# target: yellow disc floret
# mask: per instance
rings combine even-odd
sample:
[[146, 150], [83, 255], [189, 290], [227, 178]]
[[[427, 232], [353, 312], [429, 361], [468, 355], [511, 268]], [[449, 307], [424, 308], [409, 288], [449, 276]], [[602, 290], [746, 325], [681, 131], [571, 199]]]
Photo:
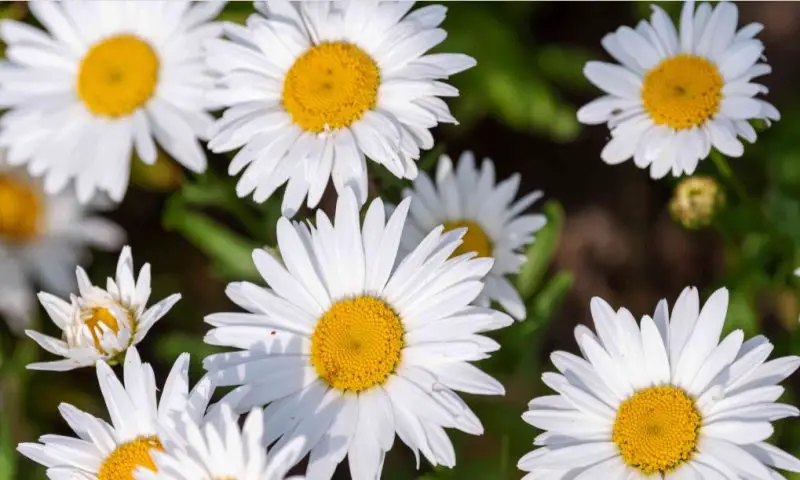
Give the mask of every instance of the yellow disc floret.
[[722, 96], [723, 80], [716, 66], [705, 58], [687, 54], [681, 54], [665, 59], [645, 74], [641, 96], [644, 106], [654, 123], [668, 126], [677, 130], [686, 129], [701, 125], [718, 112]]
[[115, 333], [119, 333], [119, 325], [117, 320], [111, 312], [106, 308], [99, 307], [91, 309], [90, 314], [91, 315], [85, 322], [93, 338], [97, 350], [102, 351], [100, 340], [102, 336], [103, 331], [101, 328], [101, 324]]
[[110, 454], [103, 461], [98, 472], [97, 480], [134, 480], [134, 471], [139, 467], [143, 467], [152, 471], [158, 471], [151, 457], [151, 450], [164, 451], [163, 446], [157, 437], [152, 436], [150, 437], [141, 437], [127, 443], [120, 445]]
[[155, 93], [159, 74], [159, 60], [153, 48], [146, 42], [135, 35], [122, 34], [107, 38], [92, 46], [83, 58], [80, 64], [77, 82], [77, 92], [87, 109], [97, 115], [112, 118], [129, 115], [146, 104]]
[[456, 220], [443, 223], [446, 232], [458, 228], [466, 228], [467, 231], [462, 239], [462, 243], [453, 253], [453, 257], [470, 252], [476, 252], [479, 257], [492, 257], [493, 247], [491, 240], [480, 225], [476, 222], [471, 220]]
[[693, 399], [679, 388], [672, 386], [659, 386], [641, 390], [625, 401], [619, 407], [613, 429], [612, 439], [619, 449], [625, 463], [647, 475], [670, 472], [691, 458], [696, 448], [702, 420]]
[[316, 133], [348, 127], [361, 118], [364, 113], [376, 106], [380, 75], [379, 67], [371, 57], [357, 46], [346, 42], [326, 42], [313, 47], [297, 58], [285, 77], [282, 95], [283, 106], [291, 116], [294, 123], [307, 131]]
[[31, 184], [13, 176], [0, 174], [0, 242], [19, 243], [25, 243], [35, 238], [40, 232], [40, 225], [42, 221], [43, 207], [40, 192]]
[[312, 335], [311, 354], [312, 363], [320, 377], [332, 387], [340, 390], [358, 392], [382, 384], [399, 364], [404, 343], [404, 329], [400, 318], [383, 300], [369, 296], [360, 296], [335, 302], [319, 320]]

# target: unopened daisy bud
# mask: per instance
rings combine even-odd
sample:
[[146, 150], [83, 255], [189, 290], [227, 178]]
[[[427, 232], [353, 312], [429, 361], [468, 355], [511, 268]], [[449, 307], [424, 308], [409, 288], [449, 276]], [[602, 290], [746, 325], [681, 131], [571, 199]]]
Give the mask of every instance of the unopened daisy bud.
[[155, 323], [166, 314], [180, 298], [180, 294], [174, 294], [147, 309], [146, 307], [150, 294], [150, 265], [145, 263], [140, 272], [137, 280], [134, 276], [131, 249], [126, 246], [122, 251], [118, 262], [115, 279], [108, 278], [106, 290], [92, 285], [86, 273], [81, 267], [77, 267], [77, 277], [80, 296], [73, 295], [69, 303], [46, 292], [39, 293], [39, 300], [55, 324], [63, 331], [61, 340], [28, 329], [25, 333], [46, 350], [65, 359], [56, 361], [29, 364], [28, 369], [62, 371], [93, 365], [100, 359], [113, 364], [131, 347], [139, 343]]
[[669, 205], [670, 213], [673, 219], [688, 229], [698, 229], [709, 225], [714, 217], [725, 204], [725, 195], [717, 181], [711, 177], [701, 176], [696, 176], [682, 180], [675, 189]]
[[773, 303], [774, 301], [775, 315], [780, 323], [787, 331], [793, 331], [797, 329], [797, 321], [800, 310], [800, 303], [796, 294], [792, 289], [786, 288], [782, 288], [774, 294]]
[[180, 185], [184, 177], [181, 168], [175, 162], [171, 161], [170, 157], [163, 152], [159, 150], [155, 163], [149, 165], [142, 162], [133, 162], [131, 169], [131, 178], [132, 182], [149, 190], [162, 191], [171, 191], [177, 189]]

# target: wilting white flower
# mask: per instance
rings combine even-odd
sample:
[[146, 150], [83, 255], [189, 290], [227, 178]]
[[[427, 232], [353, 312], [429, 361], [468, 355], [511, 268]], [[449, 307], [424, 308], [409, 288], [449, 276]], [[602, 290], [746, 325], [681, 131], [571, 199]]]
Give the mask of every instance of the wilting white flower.
[[67, 302], [49, 293], [39, 293], [39, 299], [52, 320], [63, 332], [61, 340], [30, 330], [25, 332], [44, 349], [66, 359], [27, 365], [29, 369], [62, 371], [93, 365], [100, 359], [110, 362], [143, 339], [153, 325], [166, 314], [180, 298], [181, 294], [174, 294], [147, 309], [147, 305], [150, 295], [150, 264], [145, 264], [140, 271], [138, 278], [134, 277], [133, 261], [130, 247], [125, 246], [120, 254], [115, 279], [108, 278], [106, 289], [92, 285], [86, 273], [81, 267], [76, 268], [80, 296], [74, 296]]

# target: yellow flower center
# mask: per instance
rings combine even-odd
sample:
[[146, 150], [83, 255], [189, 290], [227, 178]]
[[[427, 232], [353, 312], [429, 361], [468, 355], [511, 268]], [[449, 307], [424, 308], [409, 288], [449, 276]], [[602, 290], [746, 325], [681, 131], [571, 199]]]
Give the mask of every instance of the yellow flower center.
[[617, 445], [626, 464], [648, 475], [670, 472], [689, 460], [695, 451], [702, 421], [693, 399], [679, 388], [672, 386], [659, 386], [641, 390], [625, 401], [619, 407], [613, 429], [612, 439]]
[[115, 333], [115, 334], [119, 332], [119, 325], [117, 320], [111, 312], [108, 309], [101, 307], [90, 309], [91, 317], [84, 321], [89, 329], [95, 344], [96, 349], [99, 351], [103, 351], [100, 340], [102, 338], [103, 330], [99, 325], [103, 325]]
[[159, 74], [159, 60], [153, 48], [137, 36], [129, 34], [121, 34], [104, 39], [91, 47], [82, 60], [79, 69], [77, 84], [77, 94], [88, 109], [96, 115], [107, 117], [117, 117], [130, 115], [145, 104], [155, 93]]
[[283, 106], [291, 116], [295, 124], [308, 131], [317, 133], [347, 127], [359, 120], [364, 113], [376, 106], [380, 75], [379, 67], [371, 57], [357, 46], [346, 42], [326, 42], [313, 47], [296, 59], [286, 76], [283, 87], [282, 98]]
[[163, 447], [158, 438], [154, 436], [150, 437], [141, 437], [137, 439], [119, 446], [109, 455], [104, 460], [99, 470], [97, 480], [134, 480], [134, 471], [139, 467], [144, 467], [155, 472], [157, 469], [149, 453], [153, 450], [164, 451]]
[[43, 207], [42, 198], [37, 188], [32, 184], [25, 182], [10, 175], [0, 174], [0, 240], [12, 243], [23, 243], [34, 239], [40, 232], [40, 226]]
[[452, 257], [471, 252], [476, 252], [479, 257], [492, 257], [493, 247], [491, 240], [482, 228], [477, 222], [470, 220], [457, 220], [455, 221], [449, 221], [444, 223], [445, 232], [459, 228], [467, 228], [467, 231], [462, 239], [462, 243], [453, 253]]
[[718, 112], [722, 96], [723, 80], [716, 66], [704, 58], [687, 54], [680, 54], [664, 60], [645, 74], [642, 92], [642, 101], [653, 122], [659, 125], [665, 125], [677, 130], [686, 129], [702, 124]]
[[396, 368], [401, 358], [401, 351], [404, 345], [404, 329], [399, 316], [382, 300], [368, 296], [360, 296], [336, 302], [319, 320], [312, 335], [311, 360], [319, 376], [333, 388], [358, 392], [382, 384]]

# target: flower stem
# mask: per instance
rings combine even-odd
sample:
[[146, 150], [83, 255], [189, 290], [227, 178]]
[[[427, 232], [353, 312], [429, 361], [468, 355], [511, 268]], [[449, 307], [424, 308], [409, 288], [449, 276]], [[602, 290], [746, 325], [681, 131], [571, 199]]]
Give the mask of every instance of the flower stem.
[[736, 192], [741, 201], [745, 201], [749, 198], [747, 192], [743, 185], [735, 175], [730, 167], [726, 157], [716, 150], [711, 152], [711, 158], [720, 173]]

